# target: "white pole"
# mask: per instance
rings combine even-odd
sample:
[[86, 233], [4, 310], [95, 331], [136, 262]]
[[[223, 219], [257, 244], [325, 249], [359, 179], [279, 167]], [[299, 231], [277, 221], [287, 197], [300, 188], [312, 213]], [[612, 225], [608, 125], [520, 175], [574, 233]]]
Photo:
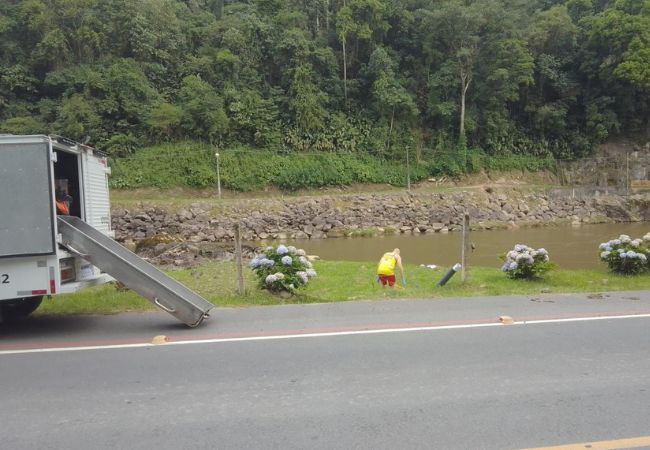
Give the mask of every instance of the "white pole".
[[218, 193], [218, 197], [220, 200], [222, 195], [221, 193], [220, 174], [219, 153], [215, 153], [216, 160], [217, 164], [217, 183]]

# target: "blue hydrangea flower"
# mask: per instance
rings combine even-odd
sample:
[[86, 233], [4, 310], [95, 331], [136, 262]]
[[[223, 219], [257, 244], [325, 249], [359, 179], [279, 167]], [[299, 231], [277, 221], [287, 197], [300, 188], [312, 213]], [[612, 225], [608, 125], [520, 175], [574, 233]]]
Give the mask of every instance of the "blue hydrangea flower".
[[292, 258], [291, 257], [287, 255], [287, 256], [282, 257], [281, 261], [283, 264], [288, 266], [292, 264], [293, 262]]
[[311, 268], [306, 270], [306, 273], [309, 278], [313, 278], [317, 276], [317, 272], [315, 270]]
[[251, 269], [254, 269], [260, 266], [261, 264], [260, 265], [261, 260], [260, 259], [256, 257], [250, 261], [249, 265]]
[[260, 262], [260, 265], [266, 267], [271, 267], [275, 265], [275, 261], [272, 260], [267, 258], [263, 258]]
[[285, 255], [289, 252], [288, 248], [284, 245], [279, 245], [276, 251], [277, 254], [280, 255]]

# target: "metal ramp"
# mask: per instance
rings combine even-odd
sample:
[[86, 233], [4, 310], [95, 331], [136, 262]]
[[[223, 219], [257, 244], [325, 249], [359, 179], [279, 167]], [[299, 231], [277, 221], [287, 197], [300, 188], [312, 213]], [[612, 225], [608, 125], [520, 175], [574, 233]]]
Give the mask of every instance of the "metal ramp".
[[77, 217], [71, 216], [57, 216], [59, 232], [62, 236], [62, 244], [72, 252], [84, 258], [100, 269], [109, 274], [159, 307], [191, 327], [198, 326], [208, 315], [208, 311], [214, 306], [189, 289], [170, 277]]

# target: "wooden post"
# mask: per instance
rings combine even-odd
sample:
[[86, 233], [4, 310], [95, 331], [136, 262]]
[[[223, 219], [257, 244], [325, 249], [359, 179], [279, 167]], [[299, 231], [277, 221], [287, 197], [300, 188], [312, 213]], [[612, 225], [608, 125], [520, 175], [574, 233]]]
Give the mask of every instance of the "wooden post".
[[468, 263], [470, 247], [470, 240], [469, 236], [470, 232], [469, 227], [469, 215], [466, 211], [464, 214], [462, 230], [462, 237], [461, 260], [461, 276], [462, 282], [466, 282], [468, 277]]
[[235, 223], [235, 251], [237, 271], [238, 281], [238, 291], [239, 295], [244, 295], [245, 291], [243, 273], [242, 253], [241, 240], [241, 228], [239, 223]]
[[411, 188], [410, 177], [410, 171], [409, 152], [409, 147], [407, 144], [406, 149], [406, 156], [407, 176], [407, 189], [410, 193]]

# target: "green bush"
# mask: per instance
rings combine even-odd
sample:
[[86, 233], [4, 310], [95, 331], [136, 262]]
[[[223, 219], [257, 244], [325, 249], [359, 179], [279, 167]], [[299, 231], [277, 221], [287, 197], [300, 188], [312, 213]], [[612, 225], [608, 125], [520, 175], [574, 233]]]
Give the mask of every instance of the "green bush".
[[637, 275], [649, 271], [648, 260], [648, 256], [650, 256], [650, 251], [644, 243], [650, 241], [650, 232], [642, 239], [632, 239], [626, 235], [621, 235], [616, 239], [611, 240], [605, 243], [601, 243], [599, 247], [600, 253], [600, 259], [606, 263], [611, 272], [627, 275]]
[[268, 290], [274, 292], [286, 291], [291, 292], [308, 284], [309, 280], [317, 275], [310, 262], [307, 258], [304, 250], [296, 248], [292, 246], [279, 245], [277, 248], [272, 246], [266, 248], [263, 255], [256, 257], [250, 262], [250, 266], [258, 278], [260, 287]]
[[501, 269], [509, 278], [516, 279], [535, 279], [540, 278], [554, 266], [549, 261], [548, 252], [543, 248], [535, 250], [523, 244], [516, 244], [512, 250], [502, 256], [504, 263]]

